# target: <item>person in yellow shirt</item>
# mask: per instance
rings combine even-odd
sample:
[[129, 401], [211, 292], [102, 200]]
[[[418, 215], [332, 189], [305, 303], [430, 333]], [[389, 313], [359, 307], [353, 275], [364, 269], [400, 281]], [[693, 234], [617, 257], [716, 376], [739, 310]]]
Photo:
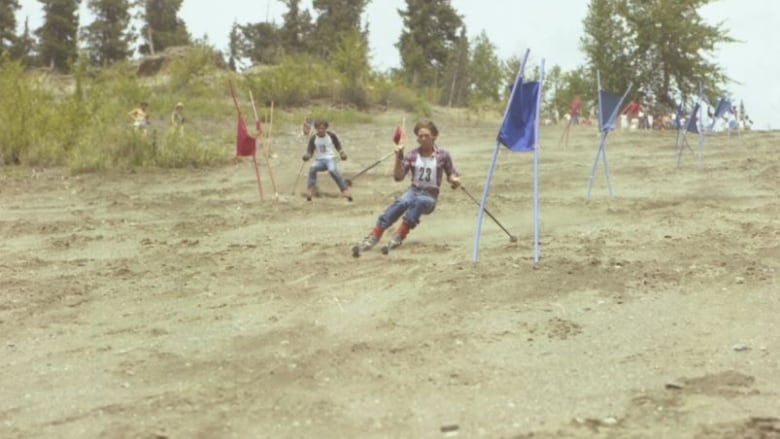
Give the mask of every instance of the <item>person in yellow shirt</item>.
[[148, 110], [148, 103], [144, 101], [139, 103], [139, 107], [135, 108], [128, 113], [128, 115], [133, 121], [133, 126], [136, 131], [140, 131], [145, 138], [148, 133], [148, 128], [150, 124], [151, 118], [150, 114]]

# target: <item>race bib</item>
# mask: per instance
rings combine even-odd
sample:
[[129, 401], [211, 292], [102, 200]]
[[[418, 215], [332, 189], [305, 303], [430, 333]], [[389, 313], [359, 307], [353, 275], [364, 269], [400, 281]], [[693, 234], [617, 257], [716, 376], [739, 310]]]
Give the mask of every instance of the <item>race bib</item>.
[[422, 188], [433, 187], [438, 187], [437, 162], [435, 155], [428, 157], [424, 157], [418, 155], [414, 165], [415, 169], [414, 178], [415, 182], [415, 186]]

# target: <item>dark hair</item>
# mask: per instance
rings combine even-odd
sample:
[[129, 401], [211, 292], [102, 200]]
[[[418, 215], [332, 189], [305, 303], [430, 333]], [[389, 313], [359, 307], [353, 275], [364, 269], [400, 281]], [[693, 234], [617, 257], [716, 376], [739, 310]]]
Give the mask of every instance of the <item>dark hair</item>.
[[427, 128], [431, 133], [432, 137], [438, 137], [438, 130], [435, 124], [431, 120], [427, 119], [419, 120], [415, 125], [413, 131], [416, 136], [421, 128]]
[[327, 129], [329, 126], [329, 124], [327, 120], [323, 119], [318, 119], [314, 124], [315, 128], [318, 128], [323, 127]]

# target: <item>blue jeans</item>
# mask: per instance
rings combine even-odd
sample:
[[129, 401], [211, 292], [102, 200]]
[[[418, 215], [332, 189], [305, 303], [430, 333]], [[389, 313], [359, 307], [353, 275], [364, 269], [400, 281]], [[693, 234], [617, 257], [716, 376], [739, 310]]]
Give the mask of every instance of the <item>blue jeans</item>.
[[307, 187], [311, 188], [315, 186], [316, 184], [317, 173], [323, 171], [327, 170], [340, 189], [342, 191], [346, 190], [348, 186], [336, 167], [336, 161], [333, 159], [316, 159], [310, 167], [307, 182]]
[[422, 190], [410, 187], [388, 207], [384, 213], [377, 219], [377, 226], [383, 230], [387, 229], [403, 215], [404, 221], [408, 223], [410, 228], [414, 228], [419, 223], [421, 215], [433, 213], [436, 205], [436, 197]]

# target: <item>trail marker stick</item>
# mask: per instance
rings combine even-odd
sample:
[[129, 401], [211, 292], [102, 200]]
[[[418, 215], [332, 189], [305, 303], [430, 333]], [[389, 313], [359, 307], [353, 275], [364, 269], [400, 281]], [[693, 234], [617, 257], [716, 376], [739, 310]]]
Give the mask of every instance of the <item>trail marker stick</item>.
[[[274, 198], [278, 201], [279, 194], [273, 173], [269, 158], [269, 148], [266, 142], [263, 140], [263, 154], [265, 161], [267, 167], [274, 191]], [[251, 90], [249, 91], [250, 99], [251, 103], [254, 114], [256, 127], [258, 132], [258, 136], [260, 136], [260, 122]], [[268, 139], [268, 143], [270, 143], [270, 128], [269, 130]]]
[[302, 161], [294, 183], [293, 189], [292, 190], [291, 195], [294, 195], [296, 191], [298, 184], [300, 178], [303, 172], [304, 167], [306, 163]]

